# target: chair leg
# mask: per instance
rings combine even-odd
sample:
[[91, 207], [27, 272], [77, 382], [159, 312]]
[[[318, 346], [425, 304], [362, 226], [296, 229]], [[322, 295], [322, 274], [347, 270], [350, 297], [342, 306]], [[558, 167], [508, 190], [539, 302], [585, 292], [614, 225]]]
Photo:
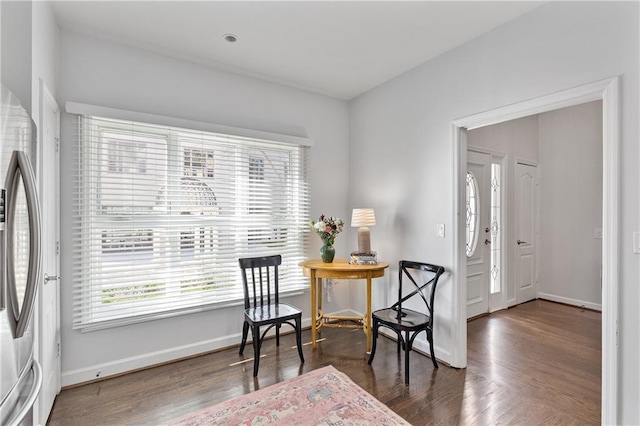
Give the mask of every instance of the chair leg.
[[243, 327], [243, 331], [240, 349], [239, 350], [239, 354], [242, 355], [245, 347], [248, 334], [249, 326], [248, 322], [244, 321]]
[[409, 342], [409, 331], [406, 331], [405, 334], [406, 335], [405, 339], [405, 343], [404, 347], [405, 351], [405, 384], [409, 384], [409, 356], [411, 348], [411, 346]]
[[254, 352], [254, 365], [253, 376], [256, 377], [258, 373], [259, 364], [260, 358], [260, 351], [261, 343], [260, 339], [259, 326], [253, 326], [252, 329], [253, 342]]
[[277, 324], [276, 327], [276, 345], [279, 346], [280, 342], [280, 330], [281, 324]]
[[301, 317], [297, 317], [295, 320], [296, 328], [296, 335], [297, 347], [299, 356], [302, 363], [304, 363], [304, 359], [302, 350], [301, 327]]
[[427, 339], [430, 347], [430, 351], [432, 362], [434, 366], [434, 368], [438, 369], [438, 364], [435, 356], [433, 340], [433, 336], [431, 332], [427, 332]]
[[370, 355], [368, 360], [368, 364], [371, 365], [375, 355], [377, 342], [379, 325], [375, 318], [373, 320], [372, 328], [371, 333], [372, 331], [372, 345]]

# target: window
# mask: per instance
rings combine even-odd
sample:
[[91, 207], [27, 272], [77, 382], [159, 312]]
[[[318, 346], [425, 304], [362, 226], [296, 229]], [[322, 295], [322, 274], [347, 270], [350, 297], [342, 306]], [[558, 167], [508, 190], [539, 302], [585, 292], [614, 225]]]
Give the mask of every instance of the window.
[[501, 279], [500, 275], [501, 261], [501, 199], [502, 195], [501, 190], [501, 165], [494, 162], [491, 166], [491, 223], [490, 227], [491, 237], [491, 249], [490, 294], [499, 293], [501, 290]]
[[108, 161], [108, 173], [130, 173], [135, 172], [142, 174], [146, 174], [146, 145], [144, 141], [137, 141], [133, 139], [129, 141], [124, 141], [120, 140], [118, 135], [113, 133], [106, 133], [102, 136], [108, 141], [108, 145], [113, 147], [107, 151]]
[[184, 148], [184, 166], [183, 171], [185, 176], [191, 176], [205, 178], [213, 178], [214, 155], [212, 150], [200, 150], [188, 148]]
[[467, 257], [471, 257], [475, 251], [477, 245], [478, 235], [479, 210], [478, 207], [478, 191], [477, 180], [472, 172], [468, 171], [466, 177], [466, 253]]
[[308, 286], [308, 280], [302, 275], [298, 263], [303, 260], [308, 237], [309, 199], [308, 146], [119, 120], [80, 116], [80, 156], [76, 196], [77, 208], [75, 222], [74, 329], [97, 329], [237, 302], [243, 298], [238, 258], [282, 253], [283, 263], [280, 274], [281, 291], [297, 291]]

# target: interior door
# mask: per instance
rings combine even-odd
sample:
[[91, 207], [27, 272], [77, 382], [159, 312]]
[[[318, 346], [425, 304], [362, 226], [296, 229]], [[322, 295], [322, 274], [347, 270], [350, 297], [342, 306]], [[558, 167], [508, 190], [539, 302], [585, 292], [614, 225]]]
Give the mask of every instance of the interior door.
[[538, 183], [537, 166], [517, 163], [515, 170], [516, 183], [515, 188], [515, 215], [516, 221], [515, 225], [516, 231], [515, 252], [516, 266], [516, 300], [518, 304], [537, 298], [537, 283], [538, 279], [537, 266], [538, 212]]
[[59, 126], [60, 120], [58, 107], [54, 99], [44, 85], [41, 85], [40, 120], [41, 157], [39, 162], [40, 168], [40, 188], [42, 213], [42, 270], [40, 298], [38, 346], [38, 357], [43, 373], [43, 381], [40, 395], [36, 406], [39, 423], [45, 424], [51, 410], [55, 398], [61, 389], [60, 336], [59, 297], [59, 282], [58, 278], [59, 264]]
[[490, 154], [469, 151], [467, 157], [467, 195], [466, 199], [467, 243], [467, 319], [489, 311], [490, 255], [490, 196], [491, 158]]

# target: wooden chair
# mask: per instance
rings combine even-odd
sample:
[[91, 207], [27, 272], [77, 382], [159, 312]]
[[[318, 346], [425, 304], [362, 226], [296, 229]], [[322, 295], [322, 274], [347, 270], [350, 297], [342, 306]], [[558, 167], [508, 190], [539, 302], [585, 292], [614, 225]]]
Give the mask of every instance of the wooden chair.
[[[373, 341], [372, 348], [368, 362], [370, 366], [375, 356], [379, 327], [387, 327], [396, 333], [398, 337], [397, 344], [399, 354], [401, 346], [405, 352], [405, 384], [409, 384], [409, 353], [416, 337], [420, 332], [425, 331], [430, 348], [431, 358], [434, 368], [438, 368], [434, 351], [433, 334], [434, 298], [438, 279], [445, 271], [443, 267], [425, 263], [402, 260], [399, 263], [399, 280], [398, 301], [389, 308], [379, 310], [372, 312], [372, 333]], [[401, 305], [418, 294], [426, 306], [426, 310], [422, 312], [414, 311]], [[403, 276], [409, 279], [414, 287], [410, 293], [403, 296]], [[420, 286], [416, 281], [416, 277], [422, 278]]]
[[[298, 352], [301, 362], [304, 363], [301, 338], [301, 311], [295, 307], [287, 304], [279, 303], [278, 284], [278, 268], [282, 260], [281, 255], [273, 255], [275, 256], [244, 258], [239, 259], [243, 282], [245, 305], [242, 341], [239, 352], [242, 356], [245, 346], [249, 328], [251, 328], [253, 341], [254, 355], [254, 364], [253, 377], [257, 376], [260, 358], [260, 349], [265, 335], [272, 327], [276, 326], [276, 343], [279, 347], [280, 339], [280, 328], [282, 324], [288, 324], [295, 328]], [[260, 334], [260, 326], [268, 326], [261, 336]]]

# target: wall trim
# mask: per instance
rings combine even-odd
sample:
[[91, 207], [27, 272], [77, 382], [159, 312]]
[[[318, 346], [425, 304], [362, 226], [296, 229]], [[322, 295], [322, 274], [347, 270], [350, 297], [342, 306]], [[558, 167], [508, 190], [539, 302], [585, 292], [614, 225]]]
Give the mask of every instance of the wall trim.
[[97, 364], [79, 369], [68, 371], [62, 373], [62, 388], [67, 387], [110, 377], [178, 360], [199, 355], [216, 350], [239, 344], [241, 337], [241, 333], [234, 334], [215, 339], [205, 340], [186, 345], [178, 346], [164, 350], [150, 352], [136, 356], [124, 358], [109, 362]]
[[[137, 356], [124, 358], [62, 373], [62, 387], [72, 386], [107, 378], [159, 365], [205, 354], [214, 351], [240, 345], [241, 333], [235, 333], [213, 339], [204, 340], [186, 345], [178, 346], [163, 350], [145, 353]], [[303, 318], [302, 327], [306, 328], [311, 326], [311, 318]], [[267, 335], [275, 335], [275, 331], [271, 330]], [[249, 345], [252, 338], [249, 336]]]
[[602, 412], [601, 423], [606, 424], [617, 424], [618, 412], [618, 288], [619, 254], [620, 172], [619, 165], [620, 147], [619, 134], [620, 130], [619, 81], [619, 76], [606, 79], [454, 120], [451, 126], [452, 131], [453, 157], [452, 161], [454, 205], [452, 223], [456, 224], [453, 230], [453, 251], [452, 256], [457, 273], [452, 276], [454, 290], [452, 312], [456, 323], [452, 325], [453, 345], [451, 366], [462, 368], [467, 366], [466, 287], [466, 258], [464, 250], [464, 216], [460, 213], [464, 204], [464, 180], [462, 176], [466, 169], [466, 152], [467, 148], [466, 131], [523, 117], [598, 100], [603, 100], [603, 229], [602, 342]]
[[86, 104], [68, 101], [65, 104], [65, 111], [70, 114], [86, 115], [97, 116], [106, 118], [126, 120], [157, 124], [218, 133], [250, 138], [284, 142], [296, 145], [313, 146], [313, 142], [310, 138], [291, 135], [281, 134], [252, 129], [246, 129], [214, 123], [204, 122], [161, 115]]
[[584, 307], [593, 310], [602, 312], [602, 305], [596, 303], [584, 301], [577, 299], [569, 298], [551, 294], [539, 292], [538, 294], [538, 298], [541, 299], [573, 306], [580, 307]]
[[[120, 375], [126, 373], [188, 358], [206, 354], [206, 353], [240, 345], [241, 333], [239, 332], [213, 339], [209, 339], [185, 345], [177, 346], [163, 350], [150, 352], [117, 360], [68, 371], [62, 373], [62, 387], [68, 387]], [[334, 315], [351, 315], [355, 312], [347, 309], [333, 312]], [[302, 319], [302, 327], [308, 329], [311, 325], [311, 317]], [[266, 336], [274, 336], [276, 330], [272, 328]], [[249, 335], [249, 345], [252, 339]], [[284, 327], [282, 330], [287, 331]]]

